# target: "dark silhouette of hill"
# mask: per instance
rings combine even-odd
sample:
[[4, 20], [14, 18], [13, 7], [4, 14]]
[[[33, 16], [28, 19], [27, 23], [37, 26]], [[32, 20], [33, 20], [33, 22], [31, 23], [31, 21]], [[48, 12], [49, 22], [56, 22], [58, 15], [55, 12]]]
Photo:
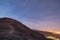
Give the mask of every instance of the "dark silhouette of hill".
[[45, 31], [35, 30], [33, 30], [40, 33], [44, 35], [45, 36], [53, 36], [60, 39], [60, 34], [54, 34], [50, 32]]
[[47, 40], [44, 35], [38, 32], [36, 32], [32, 30], [20, 22], [16, 20], [9, 18], [0, 18], [0, 40]]

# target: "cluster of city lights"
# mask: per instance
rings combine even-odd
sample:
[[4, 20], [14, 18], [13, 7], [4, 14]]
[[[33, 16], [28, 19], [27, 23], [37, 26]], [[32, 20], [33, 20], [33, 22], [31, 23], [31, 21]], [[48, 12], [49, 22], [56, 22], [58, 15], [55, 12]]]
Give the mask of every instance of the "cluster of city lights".
[[60, 40], [60, 39], [53, 36], [46, 36], [46, 38], [49, 38], [55, 40]]

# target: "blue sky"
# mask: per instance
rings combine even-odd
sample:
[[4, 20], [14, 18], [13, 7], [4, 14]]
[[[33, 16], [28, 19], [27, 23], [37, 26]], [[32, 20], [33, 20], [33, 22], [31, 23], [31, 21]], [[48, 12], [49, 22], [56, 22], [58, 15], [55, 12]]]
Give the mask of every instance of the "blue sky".
[[20, 21], [32, 29], [42, 30], [46, 31], [50, 30], [49, 31], [53, 30], [54, 31], [60, 31], [60, 0], [0, 0], [0, 17], [8, 17], [13, 18]]

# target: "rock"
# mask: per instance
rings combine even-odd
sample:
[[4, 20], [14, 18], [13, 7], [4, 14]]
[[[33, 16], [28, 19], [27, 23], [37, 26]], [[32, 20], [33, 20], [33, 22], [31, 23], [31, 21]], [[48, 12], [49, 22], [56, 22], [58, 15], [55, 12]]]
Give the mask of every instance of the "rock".
[[0, 18], [0, 40], [47, 40], [44, 35], [34, 31], [29, 28], [20, 22], [16, 20], [9, 18]]

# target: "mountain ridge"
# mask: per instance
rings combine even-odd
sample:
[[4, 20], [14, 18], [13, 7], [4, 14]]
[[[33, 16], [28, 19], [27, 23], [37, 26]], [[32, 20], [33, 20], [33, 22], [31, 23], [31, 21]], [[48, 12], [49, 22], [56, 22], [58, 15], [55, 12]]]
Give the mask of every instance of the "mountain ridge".
[[[1, 40], [47, 40], [47, 38], [45, 38], [45, 36], [43, 34], [36, 32], [26, 26], [27, 26], [16, 20], [11, 18], [6, 18], [6, 17], [5, 18], [0, 18], [0, 28], [1, 30], [0, 30], [0, 38]], [[4, 28], [4, 27], [6, 27]], [[8, 29], [8, 31], [7, 30]], [[2, 28], [2, 29], [1, 28]], [[5, 30], [5, 31], [4, 30]]]

